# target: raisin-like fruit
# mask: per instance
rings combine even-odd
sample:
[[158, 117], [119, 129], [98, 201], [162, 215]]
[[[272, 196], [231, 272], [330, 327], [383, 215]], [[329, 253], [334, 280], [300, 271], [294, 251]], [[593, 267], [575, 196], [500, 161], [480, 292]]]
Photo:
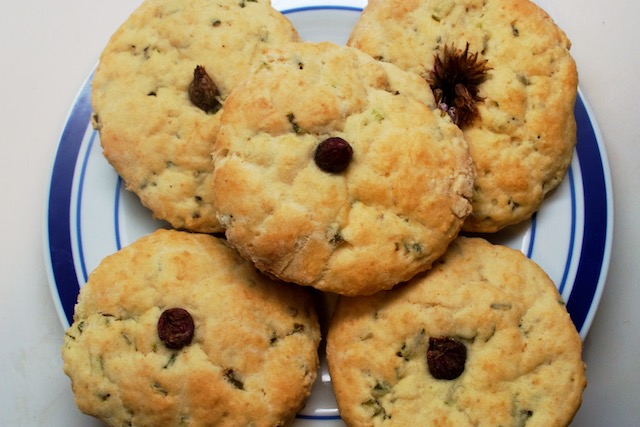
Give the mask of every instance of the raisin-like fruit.
[[317, 146], [314, 157], [314, 160], [318, 167], [324, 171], [332, 173], [338, 173], [344, 171], [350, 164], [353, 154], [353, 150], [350, 144], [340, 137], [332, 137], [323, 141]]
[[429, 371], [433, 377], [437, 379], [452, 380], [459, 377], [464, 372], [467, 356], [467, 350], [465, 345], [461, 342], [453, 338], [447, 337], [441, 337], [437, 338], [431, 337], [429, 339], [427, 354], [427, 360]]
[[194, 70], [193, 79], [189, 86], [189, 98], [194, 105], [206, 112], [214, 111], [218, 109], [220, 105], [216, 97], [218, 93], [218, 89], [211, 78], [207, 73], [203, 66], [198, 65]]
[[179, 349], [191, 343], [194, 333], [194, 322], [192, 317], [187, 310], [180, 308], [171, 308], [164, 311], [161, 315], [158, 321], [157, 328], [159, 337], [166, 347], [173, 349]]
[[463, 50], [445, 46], [443, 56], [434, 55], [434, 68], [426, 79], [432, 89], [437, 106], [449, 115], [454, 123], [461, 128], [469, 124], [479, 116], [479, 111], [476, 104], [485, 101], [479, 94], [479, 87], [487, 78], [487, 72], [492, 69], [487, 65], [488, 61], [479, 59], [477, 53], [469, 53], [469, 42]]

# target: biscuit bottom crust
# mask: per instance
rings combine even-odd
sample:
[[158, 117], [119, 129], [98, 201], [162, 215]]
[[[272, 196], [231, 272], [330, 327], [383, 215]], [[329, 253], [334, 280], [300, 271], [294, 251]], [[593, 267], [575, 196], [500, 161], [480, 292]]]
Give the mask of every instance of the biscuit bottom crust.
[[[349, 426], [433, 425], [442, 426], [567, 426], [580, 405], [582, 393], [586, 385], [581, 340], [553, 283], [541, 269], [518, 251], [491, 244], [481, 239], [459, 237], [430, 271], [413, 279], [406, 286], [372, 296], [340, 299], [328, 332], [327, 355], [333, 385], [341, 415]], [[467, 347], [467, 360], [462, 375], [453, 380], [437, 380], [429, 372], [426, 356], [429, 338], [443, 336], [457, 339]]]

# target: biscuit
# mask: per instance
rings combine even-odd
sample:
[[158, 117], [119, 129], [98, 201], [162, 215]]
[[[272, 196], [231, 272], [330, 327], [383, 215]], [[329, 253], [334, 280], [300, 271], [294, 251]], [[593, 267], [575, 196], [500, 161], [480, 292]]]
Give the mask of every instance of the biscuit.
[[[318, 366], [319, 325], [310, 294], [298, 286], [276, 283], [260, 274], [222, 240], [210, 235], [171, 230], [159, 230], [106, 258], [90, 276], [87, 284], [81, 289], [72, 324], [66, 333], [62, 352], [65, 372], [71, 379], [76, 402], [80, 410], [104, 421], [111, 426], [177, 426], [181, 425], [252, 426], [282, 426], [293, 418], [310, 392]], [[186, 328], [167, 334], [165, 309], [185, 309], [193, 320], [192, 336], [186, 341], [181, 334]]]
[[367, 297], [340, 298], [329, 327], [327, 342], [327, 360], [341, 416], [349, 426], [545, 426], [565, 426], [570, 423], [581, 402], [582, 393], [586, 385], [581, 340], [553, 283], [541, 268], [518, 251], [489, 243], [483, 239], [459, 237], [432, 269], [398, 288]]
[[[461, 130], [433, 111], [434, 99], [426, 83], [416, 75], [377, 61], [355, 49], [328, 43], [293, 43], [272, 49], [265, 55], [264, 64], [228, 97], [222, 117], [222, 123], [214, 151], [214, 203], [228, 240], [260, 269], [283, 280], [345, 295], [368, 294], [391, 287], [428, 268], [456, 236], [465, 217], [469, 214], [474, 171]], [[326, 150], [319, 148], [327, 139], [331, 142]], [[339, 165], [343, 170], [325, 171]]]
[[[92, 84], [93, 125], [99, 132], [104, 155], [123, 180], [127, 189], [134, 192], [155, 217], [167, 221], [175, 228], [208, 233], [221, 231], [212, 206], [211, 168], [211, 150], [219, 125], [219, 111], [231, 90], [244, 78], [258, 54], [267, 46], [298, 40], [297, 32], [285, 17], [272, 8], [268, 0], [146, 0], [115, 32], [102, 53]], [[190, 99], [189, 90], [197, 66], [202, 66], [217, 89], [208, 103], [198, 108]]]
[[[477, 170], [472, 212], [462, 228], [470, 232], [493, 232], [527, 219], [538, 209], [547, 194], [562, 181], [571, 161], [576, 140], [576, 125], [573, 111], [576, 97], [578, 76], [575, 63], [569, 52], [570, 43], [566, 36], [543, 10], [528, 0], [370, 0], [351, 34], [348, 45], [358, 48], [380, 60], [392, 63], [423, 76], [436, 90], [444, 80], [446, 86], [439, 107], [451, 113], [450, 107], [461, 110], [461, 104], [477, 108], [467, 121], [461, 123]], [[442, 69], [448, 77], [433, 73], [437, 57], [445, 63], [445, 51], [460, 58], [467, 49], [466, 62], [486, 68], [479, 81], [464, 72], [456, 74], [464, 66]], [[461, 81], [466, 90], [456, 86]]]

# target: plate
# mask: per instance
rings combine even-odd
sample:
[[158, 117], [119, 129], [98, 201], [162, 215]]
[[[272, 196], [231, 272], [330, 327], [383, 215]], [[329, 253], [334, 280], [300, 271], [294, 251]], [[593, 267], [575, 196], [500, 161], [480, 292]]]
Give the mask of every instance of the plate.
[[[53, 162], [44, 224], [45, 254], [52, 296], [63, 326], [67, 328], [72, 321], [74, 308], [79, 290], [86, 283], [88, 275], [103, 258], [158, 228], [167, 227], [165, 223], [151, 219], [150, 213], [140, 203], [136, 196], [126, 191], [121, 180], [102, 155], [98, 134], [91, 127], [90, 83], [92, 72], [83, 84], [70, 110]], [[613, 230], [613, 199], [610, 172], [603, 142], [596, 120], [583, 93], [579, 90], [575, 111], [578, 128], [578, 141], [571, 166], [563, 183], [551, 194], [531, 220], [502, 232], [487, 237], [491, 242], [519, 249], [542, 267], [556, 284], [567, 304], [567, 308], [582, 338], [586, 336], [595, 314], [605, 282], [609, 265]], [[295, 0], [287, 1], [273, 1], [273, 5], [284, 12], [298, 30], [303, 40], [345, 43], [366, 1]], [[319, 375], [307, 405], [297, 416], [294, 427], [331, 426], [344, 426], [339, 417], [324, 357]]]

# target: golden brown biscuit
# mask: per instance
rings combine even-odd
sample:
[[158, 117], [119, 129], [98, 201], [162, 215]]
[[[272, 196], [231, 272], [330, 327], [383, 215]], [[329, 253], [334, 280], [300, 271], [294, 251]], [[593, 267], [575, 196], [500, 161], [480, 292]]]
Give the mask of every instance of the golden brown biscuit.
[[111, 426], [206, 426], [281, 426], [293, 418], [310, 392], [318, 365], [319, 325], [310, 296], [304, 288], [274, 282], [260, 274], [223, 241], [212, 236], [160, 229], [102, 261], [81, 290], [72, 325], [66, 333], [62, 351], [65, 372], [71, 379], [76, 402], [81, 411], [101, 419]]
[[434, 99], [426, 83], [416, 75], [376, 61], [358, 50], [328, 43], [296, 43], [270, 50], [258, 70], [229, 96], [222, 117], [222, 126], [214, 151], [214, 201], [228, 240], [260, 269], [284, 280], [346, 295], [369, 294], [391, 287], [428, 268], [456, 236], [463, 221], [469, 213], [474, 172], [462, 131], [434, 111]]
[[341, 415], [349, 426], [505, 426], [548, 427], [568, 425], [578, 408], [586, 382], [581, 354], [581, 340], [553, 283], [541, 268], [518, 251], [489, 243], [483, 239], [459, 237], [431, 270], [414, 278], [404, 286], [367, 297], [340, 298], [328, 331], [327, 357], [333, 385]]
[[[561, 182], [570, 163], [576, 141], [576, 125], [573, 113], [578, 81], [576, 66], [569, 52], [570, 43], [566, 36], [543, 10], [528, 0], [370, 0], [354, 30], [348, 43], [383, 61], [389, 62], [420, 75], [432, 84], [441, 109], [450, 113], [464, 131], [477, 171], [472, 212], [462, 229], [473, 232], [492, 232], [527, 219], [538, 209], [545, 196]], [[436, 68], [436, 57], [441, 63]]]
[[[127, 189], [133, 191], [157, 218], [168, 221], [174, 228], [203, 232], [222, 231], [212, 208], [211, 168], [211, 151], [219, 125], [220, 109], [231, 90], [245, 77], [256, 58], [265, 47], [299, 39], [296, 31], [286, 18], [273, 8], [268, 0], [189, 0], [146, 0], [117, 30], [102, 53], [92, 84], [93, 125], [99, 132], [104, 155], [124, 181]], [[196, 86], [196, 104], [190, 98], [190, 84], [195, 80], [202, 83], [202, 78], [193, 78], [198, 65], [202, 67], [217, 89], [203, 99], [201, 84]]]

